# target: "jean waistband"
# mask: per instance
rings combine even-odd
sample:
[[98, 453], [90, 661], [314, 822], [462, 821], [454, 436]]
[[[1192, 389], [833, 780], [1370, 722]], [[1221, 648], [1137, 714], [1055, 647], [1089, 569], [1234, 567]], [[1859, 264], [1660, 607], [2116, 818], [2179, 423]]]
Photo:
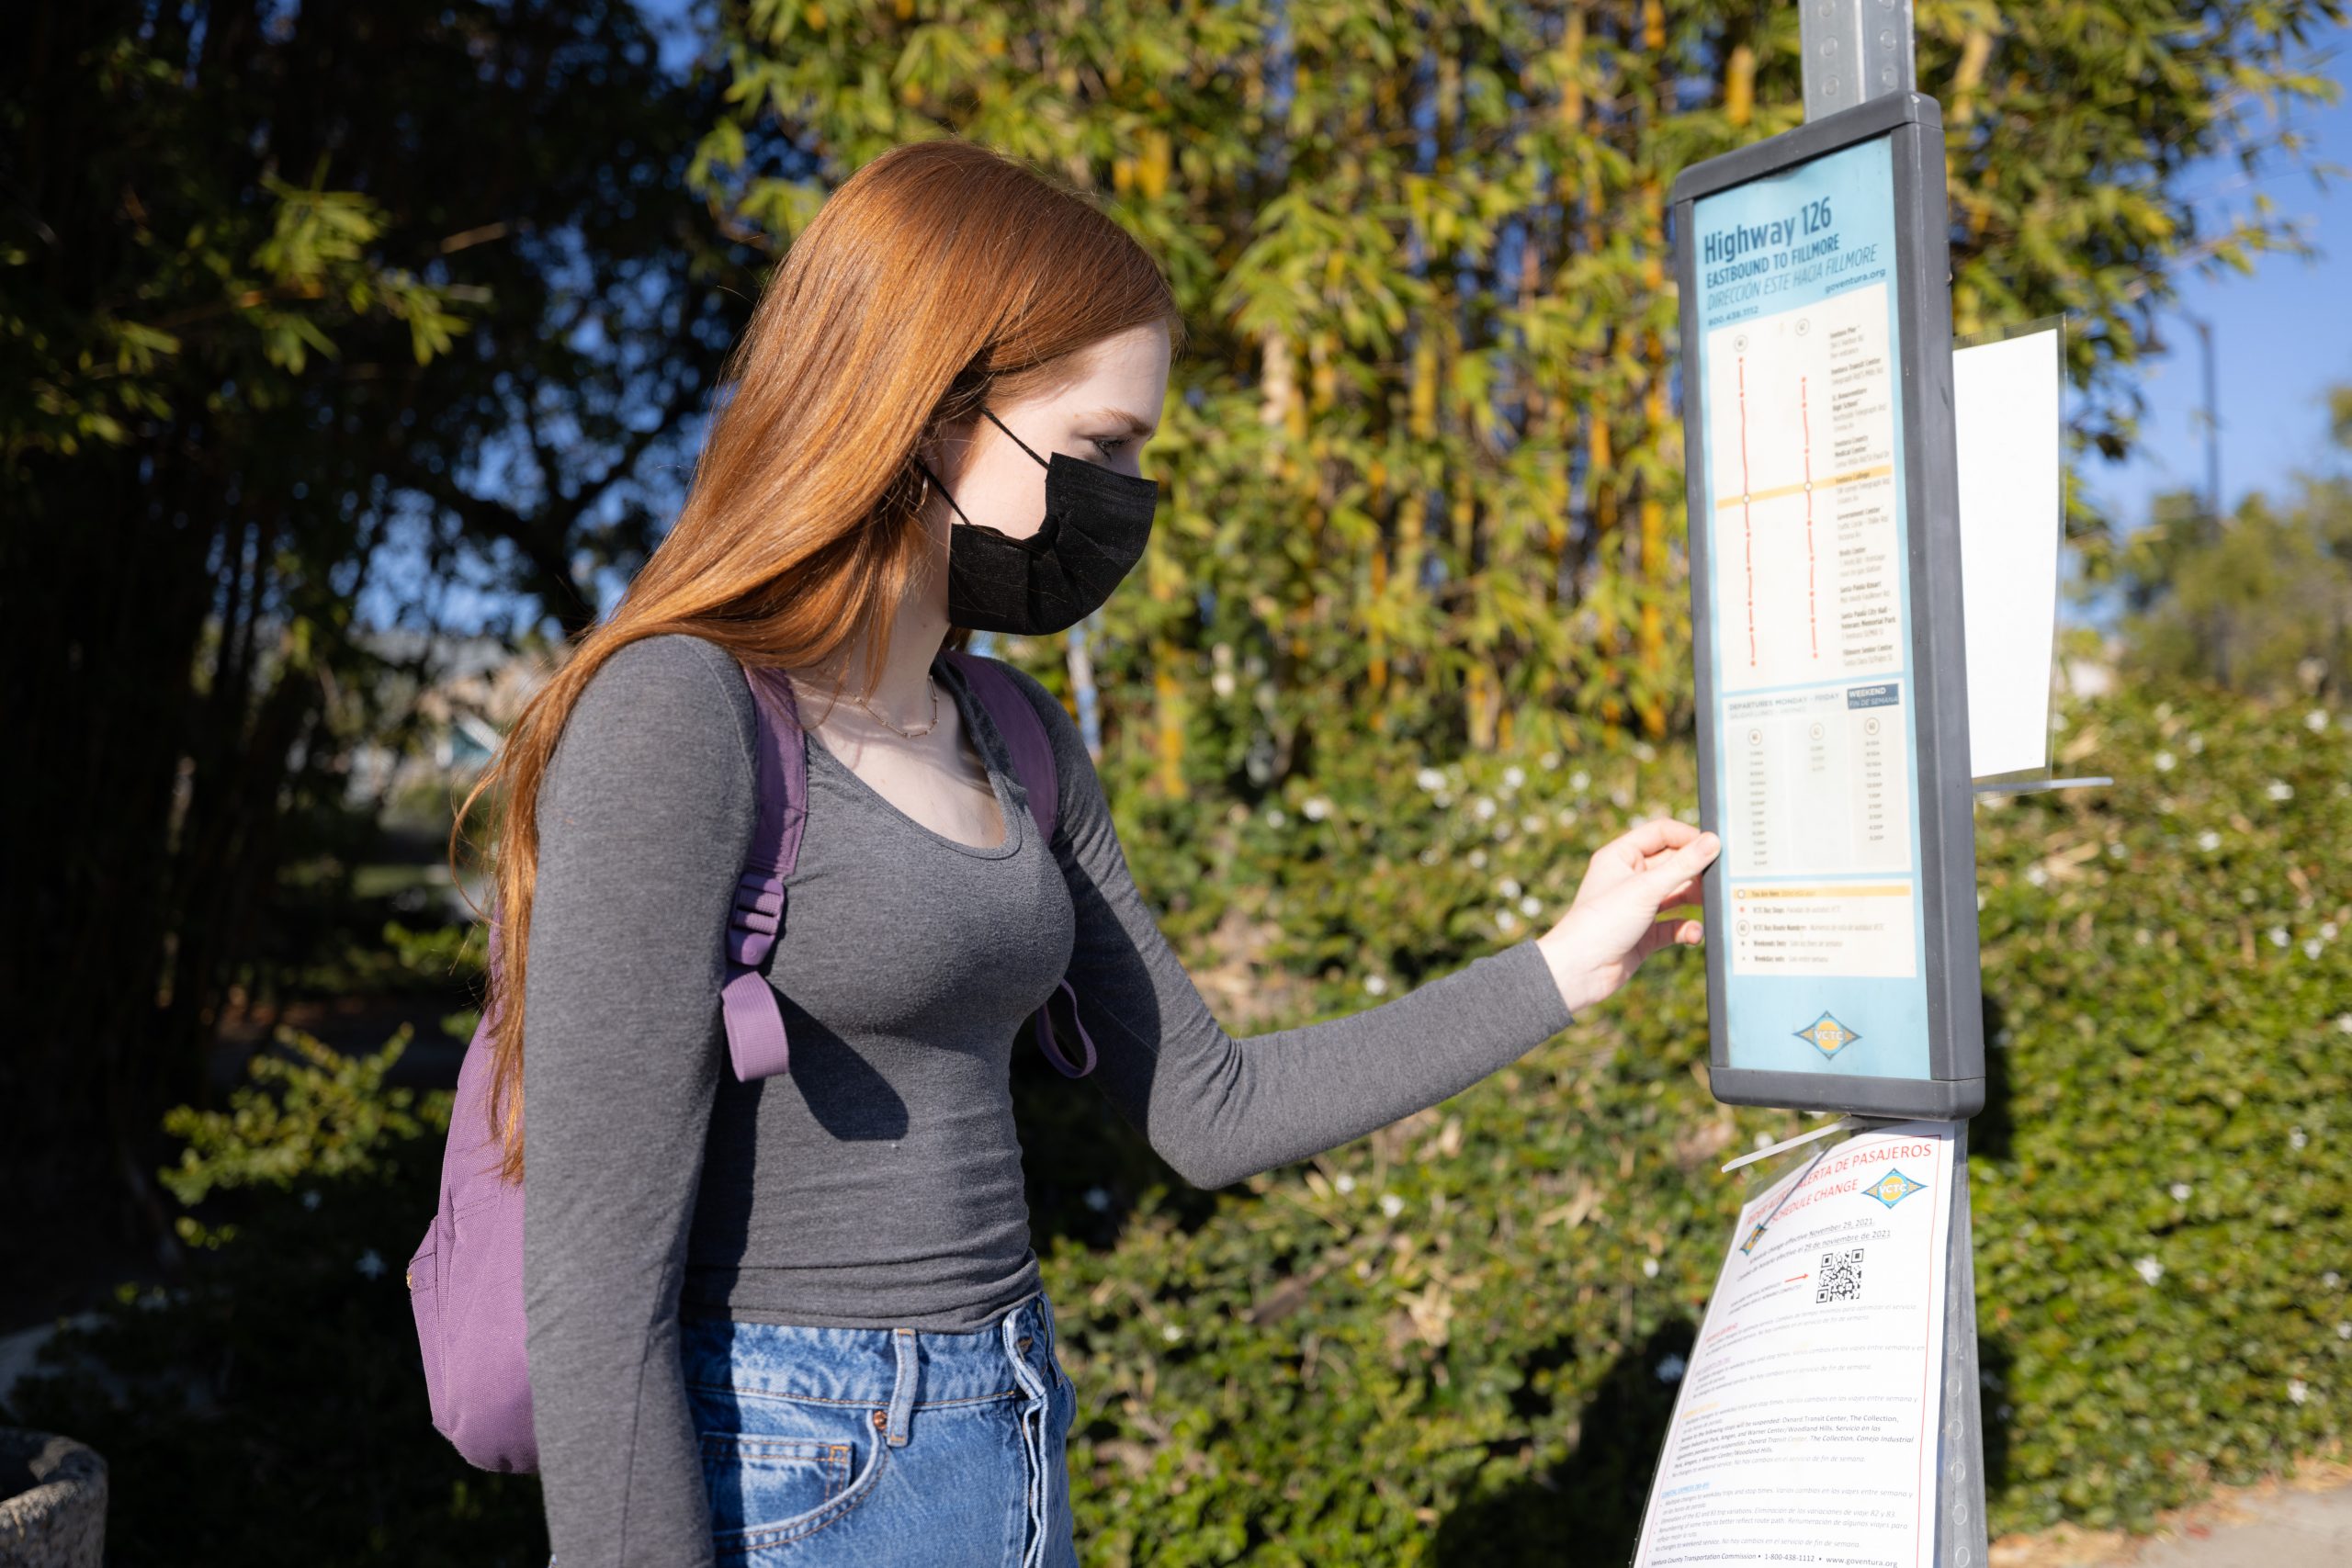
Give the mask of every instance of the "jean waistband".
[[749, 1396], [862, 1404], [890, 1403], [899, 1389], [902, 1337], [911, 1348], [918, 1404], [1005, 1396], [1021, 1386], [1008, 1362], [1008, 1351], [1042, 1372], [1056, 1344], [1055, 1320], [1049, 1299], [1039, 1290], [976, 1329], [960, 1331], [885, 1327], [839, 1327], [771, 1324], [726, 1318], [689, 1317], [681, 1322], [681, 1357], [687, 1384]]

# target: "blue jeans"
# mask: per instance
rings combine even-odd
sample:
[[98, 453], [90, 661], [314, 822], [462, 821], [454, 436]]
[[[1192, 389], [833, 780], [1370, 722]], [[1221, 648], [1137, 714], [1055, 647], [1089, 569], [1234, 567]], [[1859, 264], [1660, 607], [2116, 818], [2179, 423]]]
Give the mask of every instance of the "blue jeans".
[[807, 1568], [846, 1563], [1005, 1564], [1009, 1568], [1077, 1568], [1066, 1451], [1077, 1395], [1057, 1358], [1052, 1305], [1039, 1291], [981, 1328], [966, 1332], [780, 1325], [718, 1318], [684, 1318], [681, 1353], [710, 1503], [718, 1561], [745, 1568]]

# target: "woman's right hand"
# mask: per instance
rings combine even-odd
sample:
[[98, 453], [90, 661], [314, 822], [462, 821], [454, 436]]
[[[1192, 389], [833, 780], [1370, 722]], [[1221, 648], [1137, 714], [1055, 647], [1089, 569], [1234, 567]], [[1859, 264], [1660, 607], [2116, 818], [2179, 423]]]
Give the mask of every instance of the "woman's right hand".
[[1676, 818], [1663, 818], [1643, 822], [1593, 853], [1571, 908], [1538, 942], [1568, 1010], [1577, 1015], [1618, 990], [1648, 954], [1668, 945], [1696, 945], [1704, 939], [1701, 920], [1659, 919], [1659, 911], [1699, 901], [1699, 877], [1719, 854], [1720, 839]]

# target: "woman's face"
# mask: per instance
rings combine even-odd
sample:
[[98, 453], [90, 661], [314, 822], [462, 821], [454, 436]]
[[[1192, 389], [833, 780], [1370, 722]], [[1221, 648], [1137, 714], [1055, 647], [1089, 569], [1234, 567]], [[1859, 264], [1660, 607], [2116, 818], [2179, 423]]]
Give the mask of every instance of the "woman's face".
[[[996, 417], [1043, 459], [1062, 453], [1139, 478], [1141, 450], [1154, 433], [1165, 398], [1171, 347], [1165, 325], [1153, 323], [1108, 337], [1074, 355], [1075, 378], [1048, 395], [990, 408]], [[1044, 522], [1046, 468], [984, 416], [944, 435], [936, 457], [926, 457], [968, 520], [1018, 539], [1034, 535]], [[924, 521], [944, 550], [956, 512], [935, 491], [923, 508]]]

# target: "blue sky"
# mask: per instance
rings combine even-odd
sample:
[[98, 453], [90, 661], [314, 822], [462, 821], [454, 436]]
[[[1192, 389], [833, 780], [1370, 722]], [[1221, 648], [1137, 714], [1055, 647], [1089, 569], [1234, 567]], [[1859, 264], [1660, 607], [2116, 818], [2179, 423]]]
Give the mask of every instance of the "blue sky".
[[[2295, 470], [2326, 464], [2325, 395], [2331, 384], [2352, 380], [2352, 175], [2332, 178], [2320, 189], [2310, 174], [2275, 168], [2251, 178], [2224, 164], [2199, 167], [2184, 186], [2204, 214], [2245, 213], [2258, 193], [2267, 196], [2278, 213], [2301, 218], [2317, 254], [2308, 259], [2275, 254], [2260, 258], [2252, 277], [2227, 271], [2213, 279], [2188, 275], [2181, 281], [2179, 308], [2162, 313], [2159, 327], [2172, 352], [2146, 366], [2142, 384], [2149, 404], [2135, 453], [2121, 465], [2093, 457], [2077, 479], [2121, 525], [2143, 520], [2150, 497], [2167, 490], [2205, 488], [2205, 455], [2200, 355], [2191, 314], [2206, 319], [2213, 333], [2222, 488], [2225, 509], [2252, 490], [2284, 495]], [[2291, 112], [2288, 121], [2312, 134], [2311, 161], [2352, 169], [2352, 27], [2325, 34], [2318, 46], [2334, 56], [2324, 69], [2348, 91], [2333, 105]]]

